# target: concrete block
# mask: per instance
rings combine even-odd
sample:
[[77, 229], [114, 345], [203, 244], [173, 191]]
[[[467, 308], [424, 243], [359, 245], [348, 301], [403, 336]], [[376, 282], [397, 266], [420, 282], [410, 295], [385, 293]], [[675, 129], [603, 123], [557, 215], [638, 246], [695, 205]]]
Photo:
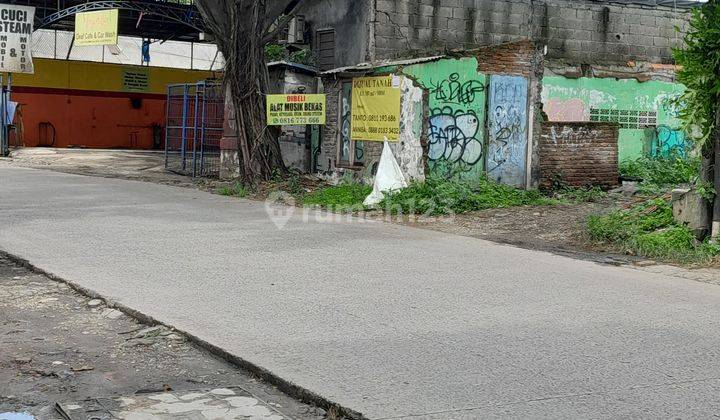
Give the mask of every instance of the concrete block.
[[672, 191], [672, 199], [673, 215], [676, 221], [689, 227], [698, 239], [702, 239], [707, 234], [711, 219], [710, 208], [706, 200], [699, 195], [696, 191], [688, 188], [680, 188]]

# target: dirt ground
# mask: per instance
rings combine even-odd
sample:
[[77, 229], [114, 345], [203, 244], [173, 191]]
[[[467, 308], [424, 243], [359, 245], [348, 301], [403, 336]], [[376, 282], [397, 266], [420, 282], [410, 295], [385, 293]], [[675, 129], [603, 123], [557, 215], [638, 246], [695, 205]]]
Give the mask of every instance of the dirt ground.
[[[613, 255], [596, 255], [585, 231], [585, 220], [591, 215], [603, 214], [622, 205], [625, 201], [618, 198], [606, 198], [599, 202], [594, 202], [552, 206], [534, 206], [492, 209], [449, 216], [429, 217], [404, 217], [400, 219], [391, 216], [392, 221], [416, 227], [425, 228], [465, 236], [470, 236], [495, 242], [513, 245], [523, 248], [534, 249], [606, 262], [616, 261], [626, 263], [635, 260], [629, 256]], [[375, 214], [373, 218], [388, 218], [385, 214]]]
[[9, 158], [0, 158], [11, 164], [26, 167], [45, 169], [67, 173], [114, 178], [118, 178], [188, 187], [203, 187], [212, 188], [213, 181], [201, 179], [193, 181], [190, 177], [167, 172], [164, 167], [164, 152], [147, 150], [116, 150], [45, 148], [21, 148], [12, 150]]
[[326, 417], [323, 410], [297, 402], [273, 387], [256, 379], [250, 374], [233, 366], [191, 343], [183, 335], [163, 327], [144, 325], [120, 312], [109, 308], [101, 300], [92, 300], [75, 292], [66, 285], [31, 272], [0, 255], [0, 418], [11, 418], [8, 413], [26, 412], [40, 419], [60, 419], [54, 404], [77, 407], [78, 402], [116, 397], [127, 399], [155, 393], [232, 389], [246, 401], [255, 401], [255, 409], [272, 415], [254, 418], [320, 419]]

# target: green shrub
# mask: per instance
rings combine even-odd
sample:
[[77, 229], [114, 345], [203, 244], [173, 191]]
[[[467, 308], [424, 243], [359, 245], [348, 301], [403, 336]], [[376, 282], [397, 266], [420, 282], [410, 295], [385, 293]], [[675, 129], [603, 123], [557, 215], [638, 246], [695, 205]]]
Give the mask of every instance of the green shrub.
[[627, 241], [634, 237], [673, 225], [674, 221], [670, 204], [663, 199], [655, 199], [626, 210], [617, 210], [604, 216], [591, 216], [588, 220], [588, 226], [590, 237], [596, 240], [618, 243]]
[[628, 178], [636, 178], [640, 180], [639, 189], [641, 193], [651, 194], [655, 194], [684, 183], [693, 183], [698, 177], [701, 165], [700, 158], [694, 157], [682, 157], [678, 155], [672, 155], [668, 157], [644, 157], [630, 161], [625, 161], [620, 163], [620, 172], [623, 177]]
[[603, 216], [593, 216], [588, 219], [588, 232], [592, 239], [612, 245], [624, 251], [647, 257], [690, 263], [697, 262], [706, 262], [720, 255], [720, 247], [707, 243], [698, 243], [693, 234], [686, 226], [678, 225], [674, 220], [670, 203], [663, 199], [658, 198], [625, 210], [618, 210]]
[[287, 50], [284, 46], [277, 44], [267, 44], [265, 47], [266, 58], [268, 62], [279, 61], [285, 60], [287, 54]]
[[386, 195], [380, 206], [393, 213], [438, 215], [442, 214], [459, 213], [495, 208], [509, 207], [527, 205], [551, 205], [559, 202], [546, 197], [536, 190], [523, 190], [490, 181], [485, 178], [475, 180], [447, 179], [431, 175], [425, 182], [412, 182], [407, 188]]
[[687, 227], [682, 226], [673, 226], [666, 229], [639, 235], [634, 240], [638, 254], [666, 258], [673, 258], [682, 257], [684, 254], [689, 253], [695, 248], [695, 238], [693, 234]]
[[339, 185], [323, 188], [308, 194], [303, 199], [303, 204], [310, 206], [320, 206], [335, 211], [359, 211], [364, 209], [363, 201], [372, 191], [372, 187], [356, 183], [343, 183]]
[[217, 191], [218, 194], [226, 196], [245, 197], [247, 196], [249, 192], [246, 186], [242, 183], [236, 180], [232, 185], [220, 187]]

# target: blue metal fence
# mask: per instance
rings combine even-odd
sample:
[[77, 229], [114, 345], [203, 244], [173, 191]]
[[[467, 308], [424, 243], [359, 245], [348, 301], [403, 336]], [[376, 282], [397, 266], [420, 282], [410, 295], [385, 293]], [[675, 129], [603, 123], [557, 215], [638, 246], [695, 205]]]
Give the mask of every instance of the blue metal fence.
[[166, 120], [165, 165], [167, 170], [195, 177], [218, 177], [220, 167], [220, 142], [223, 132], [224, 98], [221, 84], [217, 82], [204, 81], [193, 84], [168, 85]]
[[10, 76], [7, 77], [8, 87], [5, 86], [5, 81], [2, 75], [0, 75], [0, 156], [9, 156], [9, 150], [10, 124], [8, 113], [10, 112], [8, 104], [10, 99], [11, 81]]

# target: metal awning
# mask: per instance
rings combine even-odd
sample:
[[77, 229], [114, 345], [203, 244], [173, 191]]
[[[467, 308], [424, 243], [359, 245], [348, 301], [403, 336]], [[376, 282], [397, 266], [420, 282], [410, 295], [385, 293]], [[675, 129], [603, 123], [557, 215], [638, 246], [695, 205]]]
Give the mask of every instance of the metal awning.
[[193, 0], [143, 0], [121, 1], [51, 0], [12, 0], [7, 3], [32, 6], [36, 8], [36, 15], [35, 29], [52, 29], [70, 31], [74, 31], [74, 21], [76, 13], [95, 10], [119, 9], [119, 35], [166, 40], [188, 41], [199, 42], [199, 33], [204, 31], [204, 24], [201, 16], [195, 5]]

